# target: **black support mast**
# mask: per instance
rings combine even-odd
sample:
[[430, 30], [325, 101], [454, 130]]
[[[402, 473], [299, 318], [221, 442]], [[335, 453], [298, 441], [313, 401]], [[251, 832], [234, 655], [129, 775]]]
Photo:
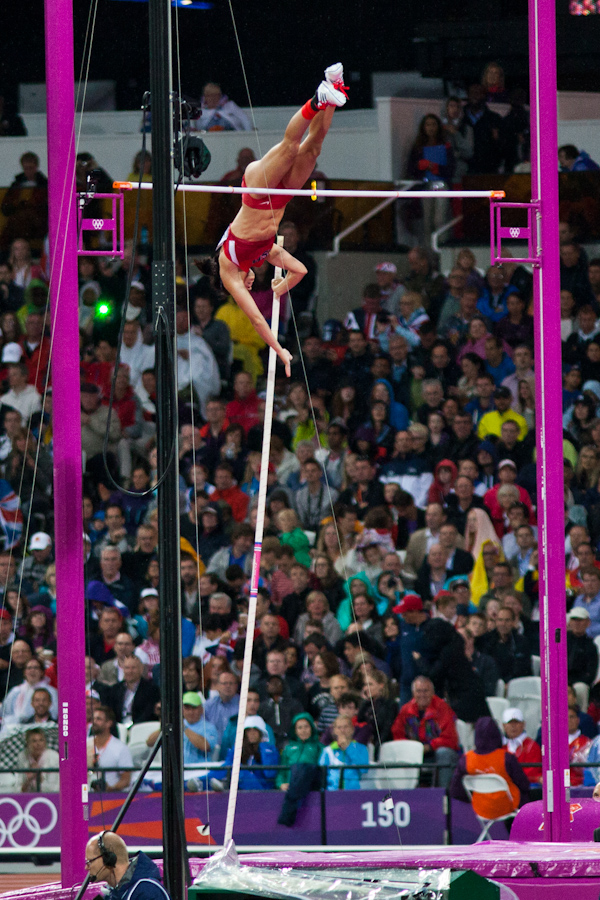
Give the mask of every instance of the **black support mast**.
[[185, 900], [187, 873], [184, 819], [181, 623], [179, 544], [178, 436], [176, 342], [174, 323], [175, 281], [173, 134], [171, 13], [171, 0], [149, 0], [150, 75], [153, 191], [153, 255], [152, 278], [153, 313], [156, 330], [157, 421], [159, 558], [160, 578], [160, 642], [163, 754], [162, 771], [162, 810], [165, 886], [173, 900]]

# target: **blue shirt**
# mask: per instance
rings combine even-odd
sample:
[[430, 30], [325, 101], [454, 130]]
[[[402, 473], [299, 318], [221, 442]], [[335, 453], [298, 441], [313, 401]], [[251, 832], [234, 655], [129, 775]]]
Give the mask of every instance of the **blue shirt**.
[[[328, 766], [327, 773], [327, 790], [339, 790], [341, 778], [341, 767], [345, 765], [363, 765], [368, 769], [369, 763], [369, 754], [366, 746], [353, 740], [348, 746], [345, 751], [341, 749], [336, 741], [324, 748], [318, 763], [322, 766]], [[360, 779], [366, 769], [344, 769], [343, 789], [354, 790], [361, 788]]]
[[530, 559], [533, 552], [533, 549], [528, 550], [524, 557], [519, 550], [514, 558], [514, 562], [518, 569], [520, 577], [524, 577], [528, 570], [529, 564]]
[[184, 731], [183, 742], [183, 755], [184, 765], [194, 765], [198, 763], [204, 763], [210, 760], [212, 752], [219, 742], [219, 739], [216, 727], [206, 720], [204, 716], [196, 723], [190, 724], [184, 720], [184, 729], [188, 729], [204, 738], [208, 743], [210, 747], [206, 750], [202, 750], [194, 746]]
[[491, 396], [488, 401], [488, 406], [484, 409], [481, 404], [481, 400], [478, 396], [474, 398], [466, 404], [465, 409], [472, 417], [474, 424], [477, 425], [485, 413], [495, 410], [495, 406], [493, 396]]
[[237, 694], [225, 704], [218, 695], [208, 700], [205, 705], [204, 710], [205, 717], [208, 722], [215, 726], [218, 736], [218, 744], [221, 741], [223, 734], [231, 716], [236, 715], [239, 709], [239, 695]]
[[583, 594], [579, 595], [575, 600], [574, 607], [580, 607], [586, 609], [592, 622], [587, 630], [587, 635], [593, 638], [600, 634], [600, 592], [588, 602]]
[[496, 385], [500, 386], [505, 378], [514, 373], [516, 370], [515, 366], [508, 354], [504, 353], [499, 366], [493, 367], [488, 363], [486, 363], [486, 370], [494, 379]]

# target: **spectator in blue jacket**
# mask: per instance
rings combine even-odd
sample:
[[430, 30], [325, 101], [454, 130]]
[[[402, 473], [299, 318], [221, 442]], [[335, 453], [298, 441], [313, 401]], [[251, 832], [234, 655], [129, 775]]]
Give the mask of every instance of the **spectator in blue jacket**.
[[582, 150], [578, 150], [577, 147], [571, 144], [560, 146], [558, 152], [558, 159], [561, 172], [568, 172], [591, 171], [600, 169], [596, 162], [592, 160], [588, 153]]
[[[244, 724], [244, 731], [241, 762], [242, 766], [239, 778], [239, 790], [267, 790], [274, 789], [277, 770], [251, 768], [257, 766], [272, 765], [276, 767], [279, 763], [279, 754], [275, 746], [270, 743], [265, 721], [259, 716], [255, 715], [246, 717]], [[234, 751], [232, 746], [228, 752], [224, 762], [225, 766], [232, 766]]]
[[401, 671], [399, 679], [400, 695], [400, 704], [403, 705], [412, 699], [412, 682], [419, 672], [414, 655], [420, 653], [423, 647], [423, 625], [429, 618], [424, 609], [423, 601], [419, 595], [413, 593], [409, 593], [404, 595], [400, 604], [393, 608], [393, 613], [400, 616], [400, 663]]
[[582, 608], [587, 611], [590, 619], [590, 624], [587, 631], [588, 635], [593, 638], [600, 634], [600, 570], [592, 566], [580, 572], [580, 577], [583, 587], [583, 592], [575, 599], [574, 608]]
[[497, 322], [508, 315], [507, 299], [511, 294], [518, 293], [517, 289], [512, 285], [505, 283], [505, 274], [501, 268], [493, 266], [487, 270], [484, 290], [477, 303], [477, 308], [479, 312], [493, 323]]
[[[345, 790], [361, 789], [360, 779], [369, 764], [368, 750], [366, 746], [357, 742], [353, 739], [354, 725], [350, 717], [341, 715], [337, 717], [333, 725], [333, 732], [335, 740], [323, 750], [319, 760], [320, 766], [328, 766], [327, 775], [327, 790], [338, 790], [342, 786]], [[341, 766], [365, 765], [365, 769], [345, 768], [343, 774], [343, 783], [341, 779]]]

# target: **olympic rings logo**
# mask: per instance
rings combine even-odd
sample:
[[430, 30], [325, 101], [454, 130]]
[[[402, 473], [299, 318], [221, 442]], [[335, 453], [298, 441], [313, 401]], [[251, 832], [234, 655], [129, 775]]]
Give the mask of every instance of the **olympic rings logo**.
[[510, 228], [510, 236], [513, 238], [518, 238], [520, 234], [521, 229], [513, 227], [514, 228]]
[[[24, 810], [14, 797], [0, 797], [0, 806], [7, 804], [13, 808], [15, 813], [9, 821], [0, 813], [0, 847], [4, 846], [7, 839], [11, 846], [17, 848], [28, 848], [37, 846], [41, 837], [54, 829], [58, 820], [57, 810], [53, 802], [44, 797], [36, 797], [30, 800]], [[40, 804], [50, 810], [50, 823], [43, 828], [32, 812], [36, 804]], [[15, 836], [25, 826], [33, 836], [29, 843], [21, 844], [16, 841]]]
[[104, 225], [104, 220], [102, 219], [95, 218], [92, 220], [93, 228], [96, 230], [102, 230]]

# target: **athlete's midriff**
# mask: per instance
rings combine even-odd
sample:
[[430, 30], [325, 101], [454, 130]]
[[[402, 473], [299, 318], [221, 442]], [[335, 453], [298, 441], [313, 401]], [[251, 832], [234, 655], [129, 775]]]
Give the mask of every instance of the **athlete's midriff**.
[[[266, 211], [283, 209], [291, 200], [293, 195], [262, 195], [256, 198], [248, 194], [242, 194], [242, 204], [253, 209]], [[276, 186], [276, 189], [285, 189], [285, 185], [281, 183]], [[242, 180], [242, 187], [247, 187], [244, 177]]]
[[242, 271], [247, 272], [254, 266], [260, 266], [265, 260], [274, 246], [275, 233], [269, 238], [258, 241], [253, 241], [241, 239], [234, 234], [229, 226], [217, 248], [221, 248], [228, 259]]

